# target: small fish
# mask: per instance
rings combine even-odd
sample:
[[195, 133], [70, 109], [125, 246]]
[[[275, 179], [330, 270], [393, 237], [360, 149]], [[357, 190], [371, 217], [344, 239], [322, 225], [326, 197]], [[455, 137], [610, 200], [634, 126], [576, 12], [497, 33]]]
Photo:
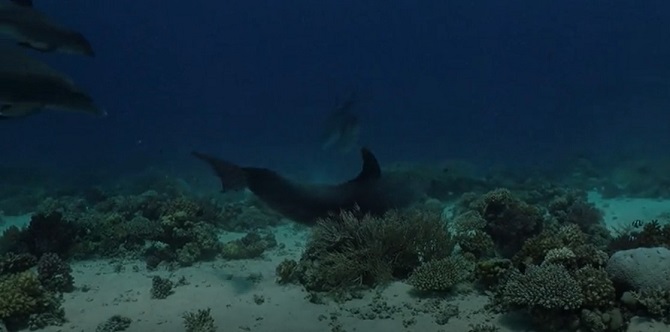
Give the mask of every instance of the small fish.
[[69, 111], [89, 113], [99, 115], [106, 115], [105, 111], [96, 106], [91, 97], [77, 86], [68, 78], [45, 63], [29, 56], [23, 52], [14, 48], [0, 48], [0, 116], [5, 119], [23, 117], [38, 113], [45, 109], [55, 109]]
[[639, 228], [643, 226], [644, 226], [645, 222], [639, 219], [637, 219], [632, 222], [632, 226], [635, 228]]
[[360, 121], [358, 117], [352, 110], [356, 104], [355, 95], [351, 94], [333, 110], [324, 123], [324, 129], [322, 135], [322, 149], [326, 150], [331, 148], [335, 148], [342, 153], [347, 153], [357, 147], [360, 130]]
[[95, 54], [89, 41], [80, 33], [55, 22], [49, 17], [32, 7], [32, 1], [0, 2], [0, 33], [1, 33], [15, 40], [19, 46], [46, 53], [51, 52], [56, 52], [85, 55], [91, 57]]

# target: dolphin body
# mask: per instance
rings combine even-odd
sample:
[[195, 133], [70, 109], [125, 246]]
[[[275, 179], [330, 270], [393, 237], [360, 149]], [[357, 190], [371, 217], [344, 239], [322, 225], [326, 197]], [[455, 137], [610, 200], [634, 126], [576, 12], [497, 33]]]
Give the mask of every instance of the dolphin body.
[[295, 221], [310, 225], [315, 224], [318, 219], [327, 217], [342, 210], [359, 209], [361, 213], [379, 215], [391, 209], [405, 207], [414, 201], [417, 197], [416, 193], [409, 189], [407, 183], [394, 181], [383, 176], [378, 161], [371, 151], [363, 147], [361, 153], [363, 164], [360, 173], [354, 178], [341, 184], [331, 185], [302, 184], [291, 181], [283, 177], [274, 171], [267, 168], [245, 167], [198, 152], [193, 152], [193, 155], [209, 164], [221, 181], [224, 191], [231, 190], [241, 190], [247, 188], [270, 207], [285, 216]]
[[27, 55], [23, 52], [15, 48], [1, 47], [0, 52], [0, 119], [23, 117], [40, 112], [45, 109], [54, 109], [95, 114], [96, 115], [105, 115], [106, 113], [95, 104], [90, 96], [78, 87], [68, 78], [63, 74], [44, 63]]
[[85, 55], [90, 57], [94, 56], [94, 51], [89, 41], [80, 33], [60, 24], [53, 22], [51, 18], [32, 7], [32, 1], [19, 1], [15, 0], [11, 2], [0, 2], [0, 33], [4, 34], [17, 42], [20, 46], [42, 52], [56, 52]]

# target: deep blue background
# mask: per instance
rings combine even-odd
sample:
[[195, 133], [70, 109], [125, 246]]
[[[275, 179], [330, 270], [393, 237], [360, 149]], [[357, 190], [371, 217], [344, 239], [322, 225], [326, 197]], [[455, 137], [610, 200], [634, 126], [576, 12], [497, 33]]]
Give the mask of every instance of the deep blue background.
[[[110, 115], [103, 119], [77, 114], [51, 113], [11, 122], [0, 122], [2, 163], [39, 165], [56, 168], [83, 167], [119, 168], [148, 163], [194, 164], [187, 153], [195, 148], [247, 163], [288, 167], [299, 158], [308, 158], [302, 167], [326, 173], [339, 164], [336, 153], [322, 152], [316, 139], [319, 123], [338, 98], [354, 87], [364, 96], [362, 141], [376, 151], [382, 160], [440, 160], [454, 158], [502, 162], [549, 163], [579, 154], [608, 155], [612, 153], [662, 155], [670, 146], [670, 2], [659, 0], [635, 1], [537, 1], [351, 0], [321, 1], [305, 0], [144, 1], [34, 0], [42, 10], [88, 35], [98, 54], [94, 59], [63, 55], [40, 56], [86, 88]], [[342, 163], [356, 167], [358, 159], [350, 154]]]

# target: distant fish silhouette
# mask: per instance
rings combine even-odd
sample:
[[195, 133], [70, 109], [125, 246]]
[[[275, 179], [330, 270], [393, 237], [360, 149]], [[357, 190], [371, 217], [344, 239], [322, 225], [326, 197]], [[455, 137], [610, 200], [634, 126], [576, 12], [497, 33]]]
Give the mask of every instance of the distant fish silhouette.
[[32, 1], [13, 1], [0, 3], [0, 32], [15, 40], [17, 44], [23, 47], [33, 49], [42, 52], [56, 52], [78, 54], [89, 56], [94, 56], [94, 52], [91, 45], [87, 39], [80, 33], [53, 21], [49, 17], [32, 7]]
[[355, 95], [351, 94], [333, 110], [326, 120], [322, 136], [322, 148], [325, 150], [333, 148], [337, 149], [340, 153], [347, 153], [357, 147], [360, 130], [360, 121], [358, 117], [352, 110], [356, 103]]
[[12, 48], [0, 48], [0, 118], [11, 118], [22, 117], [37, 113], [45, 109], [54, 109], [103, 115], [106, 113], [96, 106], [90, 96], [79, 88], [68, 78], [45, 63], [31, 57], [19, 50]]
[[416, 198], [403, 184], [382, 177], [382, 173], [376, 157], [367, 149], [363, 148], [361, 152], [363, 163], [362, 169], [356, 177], [346, 182], [335, 185], [321, 185], [296, 183], [285, 178], [270, 169], [250, 167], [242, 167], [230, 162], [193, 151], [193, 155], [209, 164], [220, 179], [224, 190], [239, 190], [247, 188], [272, 208], [287, 217], [301, 223], [312, 224], [319, 218], [326, 217], [332, 213], [338, 213], [342, 210], [347, 210], [358, 207], [362, 213], [381, 214], [390, 209], [403, 207], [411, 203]]

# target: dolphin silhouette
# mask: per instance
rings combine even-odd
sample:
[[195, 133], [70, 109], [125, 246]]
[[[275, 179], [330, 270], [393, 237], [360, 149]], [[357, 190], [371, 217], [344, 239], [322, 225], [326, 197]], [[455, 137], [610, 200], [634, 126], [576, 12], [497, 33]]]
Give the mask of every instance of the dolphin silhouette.
[[220, 179], [224, 191], [235, 191], [247, 188], [271, 208], [292, 220], [309, 225], [334, 213], [338, 213], [342, 210], [359, 209], [361, 213], [379, 215], [391, 209], [404, 207], [412, 202], [416, 198], [403, 182], [391, 181], [383, 177], [378, 161], [371, 151], [366, 148], [361, 148], [361, 154], [363, 162], [362, 169], [356, 177], [346, 182], [334, 185], [303, 184], [292, 181], [283, 177], [276, 172], [267, 168], [245, 167], [198, 152], [192, 153], [195, 157], [204, 161], [209, 165]]
[[27, 55], [22, 51], [13, 47], [0, 47], [0, 119], [23, 117], [40, 112], [45, 109], [54, 109], [95, 114], [104, 116], [106, 112], [95, 104], [90, 96], [75, 84], [68, 77], [41, 61]]
[[0, 3], [0, 33], [16, 40], [17, 44], [23, 47], [46, 53], [55, 52], [86, 55], [84, 56], [94, 57], [94, 51], [90, 43], [82, 34], [56, 22], [46, 15], [32, 7], [32, 1], [14, 1]]

